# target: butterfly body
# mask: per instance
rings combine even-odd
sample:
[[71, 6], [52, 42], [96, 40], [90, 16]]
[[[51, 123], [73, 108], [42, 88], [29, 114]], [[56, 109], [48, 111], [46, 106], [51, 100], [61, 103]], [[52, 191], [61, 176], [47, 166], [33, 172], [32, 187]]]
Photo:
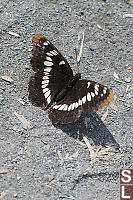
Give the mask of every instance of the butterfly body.
[[70, 79], [68, 83], [57, 96], [55, 99], [56, 102], [58, 102], [62, 100], [64, 97], [65, 99], [66, 94], [67, 96], [68, 91], [69, 91], [73, 88], [77, 81], [79, 81], [80, 77], [81, 79], [81, 74], [79, 73], [77, 74]]
[[89, 80], [81, 80], [81, 74], [76, 74], [74, 77], [72, 70], [69, 65], [67, 61], [54, 46], [51, 42], [47, 40], [44, 36], [40, 34], [36, 34], [33, 38], [33, 47], [31, 61], [32, 68], [35, 73], [31, 78], [29, 84], [29, 99], [33, 105], [41, 107], [44, 109], [48, 109], [49, 116], [53, 123], [58, 123], [62, 124], [71, 123], [75, 122], [79, 118], [82, 111], [86, 111], [91, 112], [96, 111], [100, 108], [112, 101], [113, 97], [113, 92], [105, 86], [93, 81]]

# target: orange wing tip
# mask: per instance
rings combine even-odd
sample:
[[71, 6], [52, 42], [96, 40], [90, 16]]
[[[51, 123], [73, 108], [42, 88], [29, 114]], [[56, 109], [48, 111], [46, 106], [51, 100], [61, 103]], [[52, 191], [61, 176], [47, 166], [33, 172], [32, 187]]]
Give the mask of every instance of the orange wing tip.
[[114, 95], [111, 89], [109, 92], [109, 93], [108, 97], [104, 100], [104, 105], [106, 105], [110, 103], [113, 99]]
[[101, 108], [110, 103], [113, 99], [114, 95], [112, 91], [110, 90], [109, 89], [109, 94], [107, 98], [102, 102], [100, 103], [102, 104], [98, 105], [97, 110]]
[[32, 43], [33, 43], [33, 47], [36, 48], [36, 46], [39, 42], [40, 39], [45, 37], [41, 34], [37, 33], [33, 38]]

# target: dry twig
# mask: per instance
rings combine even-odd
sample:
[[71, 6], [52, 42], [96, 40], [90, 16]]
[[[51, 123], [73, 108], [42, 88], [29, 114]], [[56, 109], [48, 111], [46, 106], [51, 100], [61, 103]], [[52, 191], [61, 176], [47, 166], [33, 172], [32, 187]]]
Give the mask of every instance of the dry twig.
[[82, 34], [82, 40], [80, 46], [79, 54], [77, 56], [77, 63], [81, 62], [80, 61], [83, 50], [84, 36], [84, 31]]
[[10, 83], [14, 82], [13, 81], [13, 79], [6, 75], [5, 76], [1, 76], [2, 79]]
[[0, 174], [5, 174], [9, 172], [9, 170], [7, 169], [2, 169], [4, 170], [0, 170]]
[[106, 121], [105, 120], [109, 112], [108, 107], [106, 111], [101, 118], [102, 121]]
[[26, 129], [31, 127], [32, 124], [33, 123], [25, 119], [26, 118], [22, 115], [20, 115], [16, 112], [14, 112], [14, 114], [19, 120], [22, 124], [24, 129], [25, 127]]

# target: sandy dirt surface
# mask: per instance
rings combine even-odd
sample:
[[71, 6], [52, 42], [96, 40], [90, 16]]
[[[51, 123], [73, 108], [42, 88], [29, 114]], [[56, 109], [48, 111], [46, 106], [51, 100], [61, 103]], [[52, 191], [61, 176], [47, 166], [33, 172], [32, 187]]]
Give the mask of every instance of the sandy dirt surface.
[[[131, 109], [132, 104], [133, 78], [133, 1], [115, 0], [107, 0], [106, 2], [101, 0], [81, 0], [77, 1], [49, 0], [30, 1], [26, 0], [2, 0], [0, 4], [0, 64], [1, 74], [0, 99], [1, 113], [0, 128], [0, 200], [7, 200], [21, 199], [26, 200], [58, 200], [62, 199], [81, 200], [114, 200], [119, 199], [119, 169], [122, 167], [133, 167], [133, 113]], [[28, 100], [28, 83], [33, 72], [31, 68], [30, 61], [33, 34], [42, 33], [52, 42], [67, 59], [73, 69], [74, 73], [78, 72], [75, 59], [75, 49], [78, 39], [78, 34], [83, 31], [85, 34], [84, 47], [79, 70], [82, 74], [82, 78], [94, 80], [111, 88], [114, 93], [114, 99], [111, 105], [100, 110], [92, 115], [88, 113], [83, 114], [80, 120], [74, 124], [70, 125], [53, 126], [45, 110], [32, 106]]]

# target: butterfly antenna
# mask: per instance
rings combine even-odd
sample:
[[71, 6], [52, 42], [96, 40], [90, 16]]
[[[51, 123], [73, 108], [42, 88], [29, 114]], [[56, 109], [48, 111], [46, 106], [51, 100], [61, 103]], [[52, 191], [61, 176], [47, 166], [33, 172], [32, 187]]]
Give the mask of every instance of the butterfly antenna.
[[[76, 59], [78, 71], [79, 73], [79, 70], [80, 62], [83, 50], [84, 36], [84, 32], [82, 32], [82, 39], [80, 45], [79, 54], [77, 48], [75, 50], [76, 55]], [[80, 40], [81, 39], [79, 34], [78, 40]]]

